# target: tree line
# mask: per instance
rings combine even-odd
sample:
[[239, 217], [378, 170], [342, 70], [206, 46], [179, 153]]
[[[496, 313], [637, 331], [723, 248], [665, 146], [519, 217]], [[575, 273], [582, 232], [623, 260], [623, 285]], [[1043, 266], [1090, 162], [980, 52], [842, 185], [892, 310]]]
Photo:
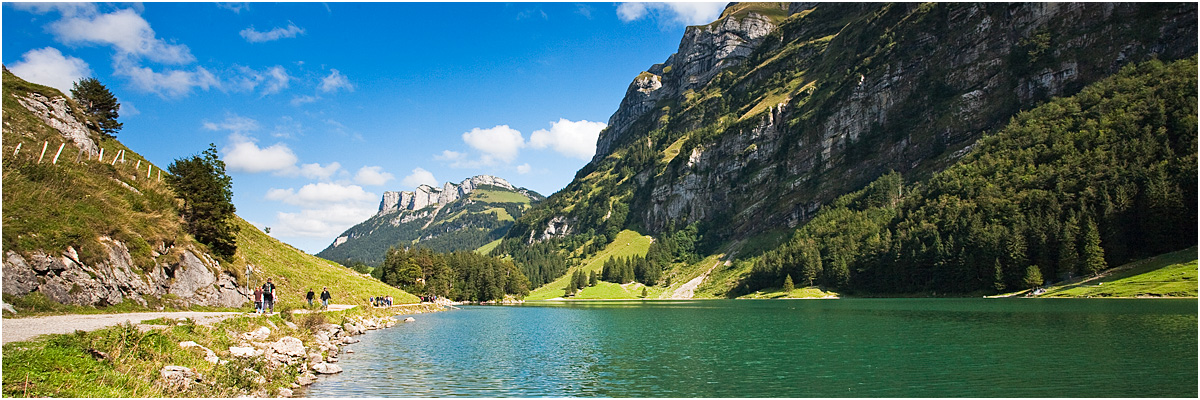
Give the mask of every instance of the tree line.
[[373, 276], [383, 282], [414, 294], [435, 295], [458, 301], [483, 301], [502, 300], [506, 295], [523, 296], [528, 294], [530, 287], [529, 281], [511, 261], [466, 251], [447, 253], [438, 253], [426, 248], [390, 248], [381, 266], [370, 271]]
[[1018, 115], [1005, 128], [980, 140], [974, 150], [953, 166], [922, 183], [905, 185], [899, 173], [886, 174], [861, 190], [827, 205], [785, 244], [753, 260], [751, 272], [731, 294], [745, 293], [766, 287], [779, 287], [789, 277], [802, 284], [819, 284], [849, 291], [859, 290], [880, 293], [919, 292], [957, 293], [1007, 291], [1093, 274], [1131, 260], [1181, 249], [1196, 244], [1197, 138], [1196, 57], [1167, 64], [1156, 60], [1129, 67], [1069, 98], [1056, 99]]

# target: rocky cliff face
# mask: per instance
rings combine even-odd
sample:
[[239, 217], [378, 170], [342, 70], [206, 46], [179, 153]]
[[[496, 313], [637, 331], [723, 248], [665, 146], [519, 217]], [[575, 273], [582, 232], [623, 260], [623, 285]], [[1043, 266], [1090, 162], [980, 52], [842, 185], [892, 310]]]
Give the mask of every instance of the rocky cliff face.
[[417, 211], [434, 204], [447, 204], [468, 195], [481, 186], [493, 186], [513, 191], [517, 191], [532, 197], [532, 192], [525, 189], [518, 189], [502, 178], [486, 175], [479, 175], [467, 179], [458, 184], [447, 182], [440, 188], [435, 188], [428, 185], [420, 185], [413, 192], [403, 191], [390, 191], [384, 192], [377, 215], [381, 215], [405, 210]]
[[58, 303], [88, 306], [104, 306], [121, 304], [125, 299], [147, 307], [147, 297], [160, 298], [169, 294], [176, 298], [175, 305], [183, 307], [193, 305], [208, 306], [239, 307], [250, 300], [250, 293], [238, 287], [235, 276], [221, 270], [217, 262], [205, 253], [199, 253], [189, 249], [170, 249], [163, 247], [154, 250], [153, 255], [159, 259], [173, 261], [157, 263], [146, 273], [134, 264], [128, 248], [125, 244], [110, 238], [101, 238], [102, 242], [108, 250], [108, 259], [91, 265], [81, 262], [75, 248], [69, 248], [61, 254], [51, 255], [37, 250], [27, 258], [12, 250], [6, 251], [3, 263], [3, 294], [22, 296], [37, 292]]
[[611, 211], [591, 213], [567, 207], [573, 203], [603, 204], [588, 193], [602, 193], [628, 206], [630, 216], [620, 224], [660, 233], [670, 224], [705, 223], [715, 235], [742, 237], [781, 227], [793, 227], [808, 220], [822, 204], [862, 186], [891, 169], [911, 177], [927, 175], [955, 162], [983, 134], [1000, 126], [1014, 114], [1055, 96], [1069, 95], [1129, 63], [1151, 58], [1178, 59], [1196, 54], [1196, 4], [1019, 3], [855, 4], [819, 3], [786, 6], [789, 17], [777, 23], [756, 11], [730, 12], [710, 26], [688, 28], [677, 54], [635, 78], [598, 142], [597, 155], [565, 190], [548, 199], [549, 209], [517, 223], [522, 240], [536, 240], [608, 225]]

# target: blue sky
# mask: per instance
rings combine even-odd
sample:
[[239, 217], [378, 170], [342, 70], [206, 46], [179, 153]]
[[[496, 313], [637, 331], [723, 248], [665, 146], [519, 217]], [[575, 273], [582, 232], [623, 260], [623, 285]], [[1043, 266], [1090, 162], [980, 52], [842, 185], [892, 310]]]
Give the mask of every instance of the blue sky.
[[633, 77], [676, 51], [685, 26], [706, 23], [718, 17], [723, 3], [85, 3], [3, 3], [3, 64], [23, 79], [67, 90], [73, 81], [92, 75], [108, 86], [122, 103], [120, 140], [161, 167], [216, 144], [233, 178], [237, 214], [260, 227], [272, 227], [271, 235], [313, 254], [327, 246], [339, 233], [374, 214], [383, 191], [411, 190], [419, 183], [458, 182], [470, 176], [490, 173], [548, 196], [566, 185], [593, 154], [596, 135], [615, 111]]

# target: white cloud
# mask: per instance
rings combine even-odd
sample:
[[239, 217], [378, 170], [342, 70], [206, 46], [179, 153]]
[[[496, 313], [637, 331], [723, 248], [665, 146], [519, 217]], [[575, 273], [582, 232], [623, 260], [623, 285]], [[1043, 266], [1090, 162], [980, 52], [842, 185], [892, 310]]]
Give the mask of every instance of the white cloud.
[[337, 204], [376, 201], [378, 196], [365, 190], [359, 185], [345, 185], [334, 183], [321, 182], [317, 183], [306, 184], [298, 190], [290, 189], [270, 189], [265, 196], [266, 200], [280, 201], [288, 204], [311, 208], [320, 207]]
[[365, 220], [375, 214], [377, 210], [377, 198], [371, 201], [353, 204], [340, 204], [318, 208], [304, 209], [297, 213], [278, 212], [276, 216], [277, 221], [272, 231], [272, 236], [279, 237], [297, 237], [320, 238], [328, 239]]
[[355, 182], [363, 185], [380, 186], [395, 178], [391, 173], [384, 172], [380, 166], [362, 166], [357, 172], [354, 178]]
[[303, 164], [296, 170], [286, 169], [280, 172], [281, 174], [290, 175], [297, 175], [312, 179], [328, 180], [337, 172], [342, 168], [339, 162], [333, 162], [323, 167], [318, 163]]
[[701, 25], [709, 23], [719, 18], [727, 3], [721, 2], [685, 2], [651, 3], [631, 2], [620, 4], [617, 9], [618, 18], [624, 22], [630, 22], [652, 15], [662, 21], [688, 25]]
[[216, 3], [216, 7], [224, 9], [234, 12], [235, 14], [239, 14], [243, 10], [247, 10], [250, 8], [250, 4], [247, 2], [227, 2], [223, 3]]
[[432, 173], [422, 168], [414, 168], [412, 173], [404, 178], [401, 183], [404, 188], [414, 188], [422, 184], [426, 184], [435, 187], [439, 186], [439, 182], [437, 181]]
[[125, 117], [130, 117], [140, 115], [140, 111], [131, 103], [127, 101], [122, 101], [119, 105], [118, 112], [120, 116]]
[[68, 96], [74, 82], [91, 76], [92, 72], [87, 63], [77, 57], [64, 56], [58, 49], [51, 47], [31, 50], [22, 55], [22, 60], [13, 64], [9, 69], [17, 76], [28, 81], [45, 85], [58, 89]]
[[231, 170], [255, 173], [274, 171], [282, 173], [294, 170], [298, 158], [286, 144], [279, 143], [265, 148], [261, 148], [249, 138], [235, 134], [230, 137], [231, 143], [222, 150], [224, 154], [223, 160]]
[[536, 149], [550, 148], [563, 155], [589, 161], [594, 154], [599, 133], [606, 127], [606, 123], [583, 120], [575, 122], [563, 118], [558, 121], [552, 123], [549, 131], [543, 129], [535, 131], [530, 135], [529, 146]]
[[353, 91], [354, 87], [345, 76], [340, 73], [337, 69], [331, 69], [331, 74], [323, 79], [319, 87], [321, 91], [326, 93], [333, 92], [339, 89], [345, 89], [348, 91]]
[[70, 2], [46, 3], [20, 2], [9, 3], [14, 8], [38, 14], [45, 14], [54, 11], [56, 11], [67, 17], [79, 15], [91, 15], [98, 12], [96, 5], [94, 3]]
[[156, 37], [155, 33], [148, 22], [132, 9], [123, 9], [110, 13], [67, 16], [49, 25], [48, 29], [61, 42], [67, 44], [88, 44], [113, 46], [120, 55], [132, 55], [163, 63], [178, 64], [186, 64], [195, 60], [187, 46], [169, 43]]
[[304, 127], [298, 122], [296, 122], [291, 116], [282, 116], [279, 123], [274, 126], [274, 128], [270, 134], [274, 137], [285, 138], [293, 138], [301, 135]]
[[525, 140], [520, 132], [505, 125], [499, 125], [488, 129], [475, 128], [468, 132], [462, 134], [464, 142], [473, 148], [485, 153], [482, 161], [486, 164], [492, 164], [494, 159], [498, 159], [507, 163], [516, 159], [521, 148], [525, 147]]
[[531, 168], [530, 164], [526, 163], [516, 167], [518, 173], [521, 174], [526, 174], [530, 172], [532, 168]]
[[193, 71], [177, 70], [164, 70], [164, 72], [156, 72], [150, 68], [141, 66], [126, 57], [118, 56], [114, 63], [114, 74], [129, 78], [134, 87], [145, 92], [154, 93], [164, 97], [179, 97], [189, 94], [193, 88], [200, 88], [206, 90], [212, 87], [220, 88], [220, 83], [216, 77], [203, 67], [196, 67]]
[[465, 159], [466, 155], [465, 153], [458, 152], [449, 150], [445, 150], [440, 154], [434, 156], [435, 160], [452, 161], [459, 161]]
[[287, 88], [291, 78], [283, 67], [279, 65], [265, 69], [261, 72], [244, 66], [235, 66], [237, 76], [231, 79], [233, 86], [237, 89], [244, 91], [253, 91], [261, 85], [262, 87], [261, 95], [267, 95], [277, 93]]
[[239, 136], [238, 141], [248, 141], [249, 139], [242, 136], [246, 133], [258, 130], [259, 126], [257, 121], [247, 117], [243, 117], [236, 114], [228, 113], [224, 121], [216, 123], [205, 121], [202, 125], [204, 129], [215, 131], [229, 131]]
[[301, 96], [296, 96], [291, 99], [290, 104], [294, 106], [299, 106], [305, 104], [312, 103], [318, 100], [318, 97], [305, 95], [299, 95]]
[[305, 33], [304, 29], [297, 26], [293, 23], [289, 21], [287, 28], [281, 27], [277, 27], [269, 31], [263, 32], [256, 31], [253, 26], [240, 31], [241, 36], [251, 43], [257, 43], [278, 40], [284, 38], [292, 38]]

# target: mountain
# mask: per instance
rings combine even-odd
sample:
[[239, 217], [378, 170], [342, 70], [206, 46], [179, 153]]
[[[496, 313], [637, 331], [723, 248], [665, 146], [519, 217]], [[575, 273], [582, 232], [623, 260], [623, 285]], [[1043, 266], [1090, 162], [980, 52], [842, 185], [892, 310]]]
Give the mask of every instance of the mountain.
[[421, 184], [413, 191], [388, 191], [383, 194], [378, 213], [367, 220], [347, 230], [317, 256], [345, 263], [357, 262], [378, 266], [382, 261], [389, 247], [422, 247], [442, 252], [477, 249], [504, 236], [515, 220], [533, 205], [544, 200], [543, 196], [531, 190], [515, 187], [502, 178], [480, 174], [456, 184], [448, 182], [439, 188]]
[[695, 228], [697, 253], [712, 254], [742, 249], [747, 256], [769, 249], [814, 218], [822, 208], [894, 171], [907, 183], [922, 182], [971, 154], [980, 138], [1005, 126], [1016, 115], [1058, 97], [1069, 96], [1133, 63], [1154, 59], [1169, 61], [1196, 55], [1196, 4], [1184, 3], [923, 3], [884, 4], [876, 3], [746, 3], [729, 5], [719, 19], [708, 25], [688, 27], [676, 53], [636, 76], [597, 144], [597, 153], [570, 184], [516, 222], [500, 248], [517, 255], [518, 243], [611, 241], [624, 228], [668, 238], [686, 227]]
[[113, 138], [100, 134], [74, 101], [55, 89], [27, 82], [3, 69], [3, 294], [5, 303], [12, 304], [20, 312], [46, 309], [51, 304], [135, 309], [200, 306], [239, 307], [252, 300], [246, 282], [259, 283], [272, 276], [278, 284], [282, 302], [298, 305], [309, 285], [327, 286], [347, 301], [387, 292], [399, 299], [416, 300], [411, 295], [336, 264], [309, 255], [267, 236], [240, 218], [233, 222], [241, 228], [237, 236], [238, 249], [231, 262], [220, 262], [208, 249], [184, 231], [173, 191], [161, 179], [166, 172]]

